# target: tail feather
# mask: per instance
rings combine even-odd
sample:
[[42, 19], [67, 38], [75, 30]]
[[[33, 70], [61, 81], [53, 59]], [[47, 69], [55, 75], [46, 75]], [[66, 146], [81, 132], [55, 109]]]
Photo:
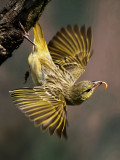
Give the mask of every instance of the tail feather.
[[44, 37], [42, 29], [39, 23], [38, 22], [34, 25], [33, 29], [34, 33], [34, 43], [38, 46], [33, 46], [33, 50], [35, 50], [37, 48], [43, 49], [43, 50], [48, 52], [48, 48], [45, 40]]

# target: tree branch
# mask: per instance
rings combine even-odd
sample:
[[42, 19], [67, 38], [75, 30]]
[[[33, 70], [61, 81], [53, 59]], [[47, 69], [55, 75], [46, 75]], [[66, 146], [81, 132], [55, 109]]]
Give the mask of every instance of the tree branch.
[[24, 33], [22, 29], [19, 24], [20, 21], [22, 25], [23, 25], [26, 31], [29, 31], [32, 26], [34, 26], [34, 25], [41, 15], [45, 7], [50, 0], [11, 0], [11, 2], [1, 11], [0, 12], [0, 65], [8, 58], [12, 56], [12, 52], [20, 46], [24, 39]]

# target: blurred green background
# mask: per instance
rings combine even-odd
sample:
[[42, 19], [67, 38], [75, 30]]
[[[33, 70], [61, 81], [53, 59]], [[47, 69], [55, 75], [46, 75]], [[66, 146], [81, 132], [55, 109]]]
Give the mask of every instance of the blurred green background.
[[[69, 159], [70, 160], [120, 160], [120, 69], [120, 1], [118, 0], [52, 0], [47, 6], [39, 21], [42, 27], [47, 43], [53, 37], [60, 28], [69, 24], [73, 25], [77, 23], [80, 25], [86, 24], [86, 26], [92, 26], [93, 30], [93, 45], [94, 53], [88, 64], [86, 71], [80, 80], [102, 80], [108, 82], [108, 90], [104, 91], [104, 85], [98, 88], [90, 99], [79, 106], [68, 106], [68, 115], [69, 127], [67, 128], [68, 136], [68, 140], [60, 139], [55, 135], [51, 137], [49, 136], [47, 131], [43, 133], [39, 128], [35, 128], [33, 124], [14, 106], [9, 95], [8, 91], [25, 86], [31, 86], [32, 84], [31, 79], [28, 80], [27, 84], [23, 84], [24, 80], [24, 74], [28, 69], [28, 63], [27, 59], [30, 52], [31, 52], [32, 46], [26, 39], [21, 46], [13, 52], [13, 57], [7, 60], [0, 68], [0, 160], [65, 160]], [[0, 9], [6, 5], [8, 1], [6, 0], [0, 0]], [[33, 39], [33, 32], [31, 28], [30, 34], [30, 38]]]

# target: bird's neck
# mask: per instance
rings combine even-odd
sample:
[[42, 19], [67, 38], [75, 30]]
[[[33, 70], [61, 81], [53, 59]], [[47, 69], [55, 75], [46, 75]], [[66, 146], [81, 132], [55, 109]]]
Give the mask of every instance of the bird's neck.
[[80, 89], [76, 86], [78, 85], [73, 85], [73, 86], [69, 88], [69, 89], [65, 95], [65, 97], [67, 105], [77, 105], [81, 104], [84, 100], [82, 100], [80, 92]]

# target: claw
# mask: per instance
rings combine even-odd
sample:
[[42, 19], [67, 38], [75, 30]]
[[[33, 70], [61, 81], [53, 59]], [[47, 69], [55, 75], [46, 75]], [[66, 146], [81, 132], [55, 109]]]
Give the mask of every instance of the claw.
[[31, 43], [36, 46], [38, 46], [33, 42], [31, 41], [29, 37], [29, 33], [26, 32], [24, 27], [19, 20], [19, 24], [24, 33], [24, 38], [26, 39]]

